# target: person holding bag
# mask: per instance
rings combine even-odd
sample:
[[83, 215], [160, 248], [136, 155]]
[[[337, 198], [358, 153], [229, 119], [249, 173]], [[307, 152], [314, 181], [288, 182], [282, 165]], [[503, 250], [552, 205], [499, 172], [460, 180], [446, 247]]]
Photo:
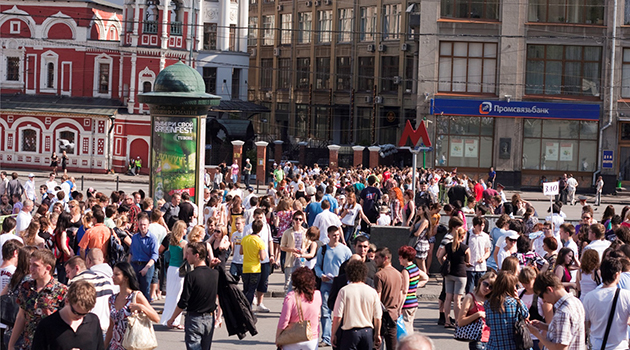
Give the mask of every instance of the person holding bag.
[[500, 271], [493, 285], [493, 289], [488, 300], [484, 304], [486, 316], [486, 322], [490, 329], [490, 334], [486, 348], [486, 350], [516, 350], [517, 346], [515, 337], [514, 326], [522, 315], [523, 318], [529, 318], [529, 313], [524, 303], [517, 298], [516, 287], [518, 283], [518, 279], [514, 274], [504, 271]]
[[[291, 278], [293, 290], [286, 295], [279, 320], [276, 337], [276, 345], [284, 350], [314, 350], [318, 348], [318, 323], [322, 301], [320, 291], [315, 290], [315, 278], [313, 273], [308, 267], [299, 267], [292, 273]], [[297, 342], [285, 343], [291, 339], [296, 340], [301, 340]]]
[[[173, 313], [183, 290], [184, 277], [180, 275], [180, 268], [184, 263], [184, 254], [187, 245], [187, 241], [183, 239], [186, 229], [186, 223], [180, 219], [173, 225], [173, 229], [168, 237], [169, 241], [169, 245], [168, 250], [170, 254], [169, 266], [167, 272], [166, 290], [167, 292], [160, 324], [165, 325]], [[181, 317], [177, 317], [172, 328], [183, 329], [181, 322]], [[186, 266], [183, 270], [186, 271]]]
[[485, 322], [485, 312], [484, 303], [492, 292], [493, 285], [497, 276], [492, 269], [479, 279], [473, 293], [469, 293], [464, 297], [457, 321], [458, 326], [455, 332], [455, 339], [465, 341], [469, 341], [469, 350], [484, 350], [490, 335], [490, 329]]

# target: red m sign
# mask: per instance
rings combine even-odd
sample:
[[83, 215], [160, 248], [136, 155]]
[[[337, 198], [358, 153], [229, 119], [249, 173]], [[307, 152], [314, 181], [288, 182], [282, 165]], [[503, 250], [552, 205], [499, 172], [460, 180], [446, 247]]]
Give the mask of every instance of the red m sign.
[[431, 142], [429, 138], [427, 130], [424, 122], [421, 122], [418, 128], [415, 131], [409, 120], [407, 120], [406, 124], [399, 142], [399, 147], [404, 147], [409, 138], [414, 146], [418, 146], [420, 139], [425, 147], [432, 147]]

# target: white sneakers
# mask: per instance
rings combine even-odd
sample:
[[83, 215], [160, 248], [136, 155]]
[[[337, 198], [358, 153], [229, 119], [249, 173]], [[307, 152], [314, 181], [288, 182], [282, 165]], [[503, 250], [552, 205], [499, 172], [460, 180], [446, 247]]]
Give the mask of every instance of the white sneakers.
[[261, 313], [269, 313], [270, 311], [271, 310], [263, 305], [262, 303], [257, 306], [256, 305], [255, 311]]

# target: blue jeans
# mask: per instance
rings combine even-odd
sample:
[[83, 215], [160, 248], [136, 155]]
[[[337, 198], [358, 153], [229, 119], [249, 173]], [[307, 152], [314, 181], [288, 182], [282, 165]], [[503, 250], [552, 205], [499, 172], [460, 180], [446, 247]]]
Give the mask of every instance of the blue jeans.
[[332, 287], [332, 283], [327, 283], [322, 281], [320, 289], [321, 294], [322, 298], [321, 317], [322, 335], [322, 341], [327, 344], [331, 344], [331, 336], [332, 325], [331, 312], [333, 311], [328, 308], [328, 300]]
[[242, 277], [243, 281], [243, 291], [250, 305], [252, 305], [254, 296], [258, 285], [261, 274], [259, 273], [243, 273], [241, 277]]
[[341, 340], [337, 340], [340, 344], [339, 349], [350, 350], [369, 349], [373, 349], [373, 342], [374, 338], [373, 333], [374, 330], [371, 328], [356, 328], [348, 330], [343, 330]]
[[198, 314], [189, 312], [186, 316], [185, 321], [185, 341], [187, 350], [207, 350], [211, 349], [213, 335], [215, 327], [215, 322], [214, 313]]
[[139, 272], [145, 267], [146, 263], [140, 263], [132, 262], [131, 264], [133, 268], [139, 283], [140, 290], [148, 301], [150, 301], [150, 288], [151, 282], [153, 278], [155, 269], [155, 265], [151, 266], [147, 271], [146, 275], [142, 276]]
[[467, 277], [466, 288], [465, 286], [466, 293], [473, 293], [476, 286], [479, 280], [486, 272], [484, 271], [467, 271]]
[[242, 270], [243, 266], [244, 265], [236, 263], [232, 262], [230, 266], [230, 270], [229, 271], [231, 275], [235, 278], [237, 283], [238, 283], [242, 274]]

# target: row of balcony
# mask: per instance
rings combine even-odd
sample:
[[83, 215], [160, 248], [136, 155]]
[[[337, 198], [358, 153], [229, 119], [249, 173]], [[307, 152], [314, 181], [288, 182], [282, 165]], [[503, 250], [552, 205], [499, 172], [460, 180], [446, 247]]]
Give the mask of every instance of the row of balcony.
[[[157, 21], [146, 21], [146, 19], [143, 23], [143, 33], [148, 34], [158, 34], [158, 26], [162, 24]], [[180, 36], [183, 34], [183, 22], [171, 22], [170, 25], [170, 34]]]

